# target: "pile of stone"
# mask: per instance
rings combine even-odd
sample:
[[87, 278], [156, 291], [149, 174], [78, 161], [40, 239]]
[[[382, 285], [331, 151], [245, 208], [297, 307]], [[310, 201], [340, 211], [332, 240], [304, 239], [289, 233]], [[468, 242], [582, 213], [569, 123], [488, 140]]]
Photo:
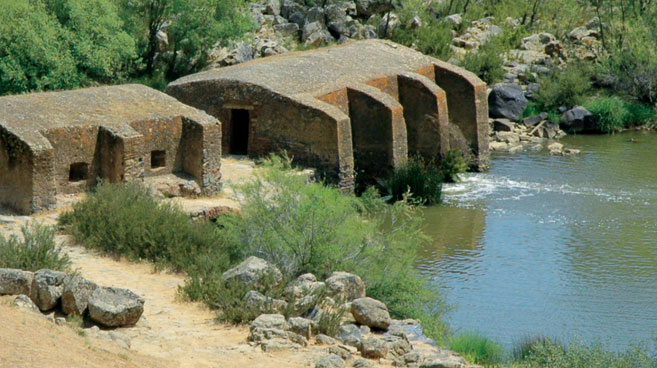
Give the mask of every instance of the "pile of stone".
[[44, 313], [51, 312], [59, 308], [62, 313], [67, 315], [88, 316], [90, 320], [104, 327], [115, 327], [130, 326], [136, 324], [142, 315], [145, 300], [128, 289], [101, 287], [78, 275], [70, 275], [63, 272], [44, 269], [33, 272], [16, 269], [8, 269], [0, 268], [0, 295], [15, 295], [14, 304], [20, 307]]
[[[433, 342], [421, 333], [419, 322], [414, 320], [395, 320], [391, 318], [386, 305], [380, 301], [366, 296], [365, 284], [359, 276], [344, 272], [335, 272], [324, 281], [318, 281], [314, 274], [303, 274], [284, 288], [285, 300], [268, 297], [259, 292], [266, 286], [279, 286], [282, 280], [281, 272], [265, 260], [255, 257], [251, 257], [223, 274], [224, 282], [239, 283], [251, 290], [245, 294], [246, 307], [260, 315], [251, 324], [248, 339], [253, 346], [258, 346], [264, 351], [273, 351], [314, 347], [324, 350], [322, 356], [316, 363], [316, 367], [344, 367], [347, 361], [355, 367], [371, 367], [375, 363], [414, 367], [468, 367], [466, 360], [456, 353], [437, 348]], [[316, 334], [321, 321], [336, 317], [339, 325], [335, 336]], [[416, 341], [418, 345], [431, 347], [427, 349], [415, 349]], [[297, 317], [286, 318], [283, 313]]]
[[[286, 45], [302, 44], [307, 47], [317, 47], [321, 45], [335, 42], [340, 43], [350, 39], [368, 39], [389, 36], [399, 25], [398, 17], [392, 14], [388, 17], [391, 4], [389, 0], [330, 0], [319, 2], [314, 6], [309, 6], [305, 0], [262, 0], [250, 5], [249, 10], [256, 30], [252, 41], [238, 43], [230, 49], [217, 44], [210, 54], [210, 63], [212, 67], [232, 65], [258, 58], [287, 52]], [[417, 27], [420, 19], [416, 19]]]
[[[575, 149], [563, 149], [563, 145], [550, 142], [565, 135], [557, 123], [548, 120], [548, 114], [544, 112], [521, 120], [522, 115], [528, 105], [528, 101], [523, 91], [518, 85], [502, 83], [494, 85], [489, 95], [489, 112], [491, 128], [490, 147], [493, 151], [503, 151], [511, 153], [521, 152], [527, 149], [536, 150], [547, 148], [550, 154], [561, 155], [572, 155], [580, 152]], [[581, 107], [576, 107], [563, 113], [560, 123], [570, 127], [578, 126], [574, 119], [582, 120]]]

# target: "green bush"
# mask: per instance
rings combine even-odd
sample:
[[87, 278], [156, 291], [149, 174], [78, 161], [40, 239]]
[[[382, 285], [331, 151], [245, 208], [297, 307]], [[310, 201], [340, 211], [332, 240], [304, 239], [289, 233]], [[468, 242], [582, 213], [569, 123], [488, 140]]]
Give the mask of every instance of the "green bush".
[[454, 183], [460, 181], [459, 175], [468, 171], [469, 167], [469, 155], [460, 152], [456, 150], [449, 150], [444, 156], [441, 160], [439, 167], [443, 177], [444, 181], [450, 183]]
[[492, 40], [479, 48], [476, 52], [468, 52], [462, 61], [461, 66], [475, 74], [484, 81], [489, 84], [493, 84], [502, 80], [505, 73], [503, 66], [504, 61], [502, 57], [502, 50], [500, 42]]
[[536, 101], [539, 107], [544, 111], [551, 110], [555, 110], [562, 106], [569, 108], [576, 105], [580, 105], [587, 96], [591, 95], [591, 69], [581, 64], [571, 64], [563, 70], [556, 70], [547, 78], [540, 80], [541, 87], [536, 95]]
[[520, 341], [514, 345], [512, 352], [512, 356], [515, 361], [522, 361], [528, 359], [536, 354], [537, 349], [542, 349], [546, 346], [551, 345], [560, 347], [564, 350], [567, 349], [565, 345], [559, 341], [542, 335], [533, 336], [524, 338]]
[[632, 348], [622, 352], [616, 352], [608, 350], [598, 344], [590, 345], [586, 345], [578, 343], [571, 343], [567, 347], [557, 342], [541, 339], [529, 348], [526, 355], [522, 359], [517, 361], [517, 367], [546, 368], [587, 368], [594, 367], [617, 368], [645, 368], [657, 366], [657, 358], [644, 347], [640, 346]]
[[449, 344], [450, 349], [462, 355], [470, 362], [486, 366], [496, 366], [502, 363], [505, 354], [504, 349], [499, 343], [475, 333], [464, 333], [450, 339]]
[[68, 256], [62, 252], [60, 248], [56, 246], [55, 239], [55, 232], [54, 228], [36, 223], [33, 223], [22, 227], [22, 238], [16, 236], [12, 236], [8, 238], [0, 235], [0, 268], [12, 268], [32, 271], [36, 271], [40, 269], [48, 269], [64, 271], [68, 271], [71, 266], [71, 262]]
[[[73, 210], [60, 217], [60, 223], [68, 226], [68, 230], [75, 240], [88, 247], [100, 250], [115, 256], [123, 256], [135, 260], [146, 260], [154, 262], [159, 266], [166, 266], [176, 270], [187, 270], [197, 263], [196, 258], [219, 254], [223, 255], [222, 242], [215, 227], [210, 224], [192, 222], [186, 214], [174, 206], [155, 200], [146, 188], [136, 182], [119, 184], [111, 184], [103, 182], [94, 188], [85, 200], [74, 205]], [[231, 260], [224, 256], [218, 256], [212, 260], [216, 266], [226, 268]]]
[[633, 126], [653, 122], [656, 116], [655, 109], [644, 104], [638, 103], [631, 104], [616, 96], [611, 96], [607, 97], [597, 97], [589, 99], [584, 103], [584, 107], [592, 113], [599, 129], [603, 132], [611, 132], [618, 131]]
[[[445, 60], [450, 57], [450, 47], [452, 40], [451, 27], [449, 23], [437, 20], [431, 12], [427, 10], [425, 3], [419, 0], [408, 0], [400, 11], [399, 16], [401, 27], [394, 32], [392, 36], [393, 41], [410, 47], [414, 47], [421, 52]], [[421, 27], [414, 29], [411, 26], [411, 19], [417, 15], [423, 23]]]
[[[393, 171], [384, 179], [380, 181], [380, 185], [387, 200], [392, 202], [404, 200], [407, 195], [411, 198], [425, 204], [429, 205], [440, 202], [442, 188], [442, 184], [444, 180], [443, 174], [437, 165], [433, 162], [426, 162], [420, 157], [411, 157], [406, 165]], [[446, 170], [456, 169], [453, 166]]]

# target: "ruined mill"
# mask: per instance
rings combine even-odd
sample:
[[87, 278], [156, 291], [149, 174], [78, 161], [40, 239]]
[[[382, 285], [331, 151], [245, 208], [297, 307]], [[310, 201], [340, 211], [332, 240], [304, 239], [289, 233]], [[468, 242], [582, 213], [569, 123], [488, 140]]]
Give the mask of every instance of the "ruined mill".
[[368, 40], [314, 50], [267, 57], [242, 64], [189, 75], [171, 83], [164, 94], [144, 86], [132, 85], [91, 88], [79, 90], [0, 97], [0, 205], [24, 214], [53, 207], [57, 194], [83, 191], [101, 178], [116, 182], [182, 171], [194, 178], [205, 195], [215, 194], [220, 184], [220, 159], [222, 154], [247, 154], [255, 157], [284, 150], [300, 164], [318, 168], [330, 180], [347, 189], [353, 189], [355, 170], [377, 175], [404, 164], [411, 153], [433, 158], [453, 149], [469, 152], [479, 166], [485, 166], [488, 155], [487, 86], [472, 73], [388, 41]]

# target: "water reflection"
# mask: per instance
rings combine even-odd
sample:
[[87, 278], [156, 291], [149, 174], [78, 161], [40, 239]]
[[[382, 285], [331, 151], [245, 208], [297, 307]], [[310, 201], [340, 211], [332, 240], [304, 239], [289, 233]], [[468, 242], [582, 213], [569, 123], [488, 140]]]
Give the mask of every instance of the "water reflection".
[[[564, 142], [567, 146], [582, 149], [582, 154], [576, 157], [549, 156], [543, 153], [496, 157], [489, 173], [468, 176], [462, 183], [445, 188], [446, 205], [429, 208], [425, 212], [427, 231], [435, 241], [423, 249], [418, 268], [444, 285], [449, 302], [458, 306], [451, 316], [452, 325], [458, 329], [479, 331], [508, 345], [524, 336], [537, 333], [566, 338], [577, 336], [589, 341], [599, 340], [609, 343], [612, 348], [623, 348], [633, 341], [648, 339], [657, 331], [657, 314], [653, 311], [657, 302], [657, 186], [657, 134], [630, 133], [612, 136], [569, 136]], [[641, 143], [628, 143], [632, 137]]]

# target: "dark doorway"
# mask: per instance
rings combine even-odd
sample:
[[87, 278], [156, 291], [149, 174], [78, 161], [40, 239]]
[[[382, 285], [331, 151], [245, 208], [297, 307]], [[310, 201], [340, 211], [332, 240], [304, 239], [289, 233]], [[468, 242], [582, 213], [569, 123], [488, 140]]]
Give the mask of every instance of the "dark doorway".
[[87, 180], [89, 176], [88, 168], [88, 164], [83, 162], [75, 163], [70, 165], [69, 172], [69, 182], [76, 182], [80, 181]]
[[163, 150], [158, 150], [154, 151], [151, 151], [151, 168], [156, 168], [165, 167], [166, 165], [166, 152]]
[[230, 129], [230, 133], [229, 154], [247, 155], [248, 151], [248, 142], [250, 119], [249, 111], [244, 109], [233, 109], [231, 113]]

